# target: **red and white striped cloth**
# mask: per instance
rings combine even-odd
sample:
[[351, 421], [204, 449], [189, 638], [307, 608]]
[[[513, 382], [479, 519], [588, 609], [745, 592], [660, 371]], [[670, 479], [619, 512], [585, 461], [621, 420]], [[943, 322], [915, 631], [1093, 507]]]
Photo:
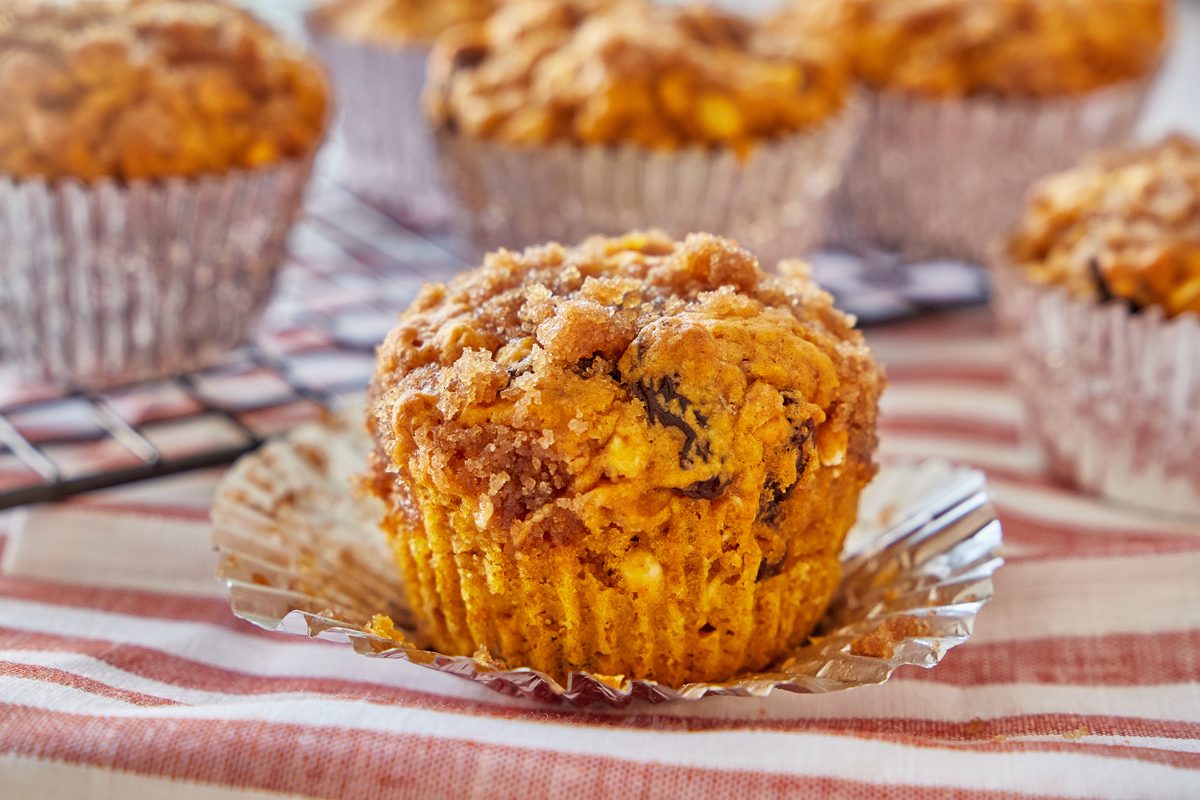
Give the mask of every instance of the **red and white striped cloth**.
[[0, 797], [134, 798], [385, 797], [763, 797], [817, 794], [871, 799], [1018, 795], [1200, 798], [1200, 527], [1106, 506], [1043, 478], [1037, 452], [1021, 438], [1020, 408], [1006, 387], [1004, 355], [985, 313], [975, 312], [879, 330], [870, 336], [888, 371], [883, 456], [945, 456], [988, 469], [1002, 511], [1008, 561], [973, 639], [932, 671], [903, 670], [885, 685], [823, 696], [776, 695], [764, 700], [726, 698], [633, 709], [572, 711], [511, 700], [460, 680], [397, 662], [361, 658], [348, 648], [263, 632], [232, 618], [213, 571], [206, 510], [218, 475], [201, 473], [88, 497], [2, 520], [5, 572], [0, 579]]

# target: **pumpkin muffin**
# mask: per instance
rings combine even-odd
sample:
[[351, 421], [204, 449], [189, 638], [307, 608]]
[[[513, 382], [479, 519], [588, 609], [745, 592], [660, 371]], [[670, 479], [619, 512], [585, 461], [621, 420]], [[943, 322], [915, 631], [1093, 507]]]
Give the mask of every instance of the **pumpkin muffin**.
[[367, 485], [389, 505], [384, 524], [421, 631], [441, 652], [469, 655], [482, 648], [509, 666], [536, 668], [563, 682], [573, 670], [654, 680], [677, 686], [764, 668], [808, 637], [839, 583], [839, 550], [856, 514], [859, 493], [874, 474], [875, 422], [882, 377], [860, 335], [798, 262], [787, 266], [788, 278], [764, 275], [753, 256], [729, 241], [699, 233], [679, 243], [655, 232], [594, 239], [572, 249], [555, 244], [489, 255], [482, 266], [449, 284], [426, 287], [381, 347], [370, 397], [370, 424], [378, 446]]
[[21, 4], [0, 20], [0, 172], [16, 178], [134, 179], [184, 177], [260, 167], [312, 155], [323, 134], [328, 97], [320, 68], [248, 14], [216, 0], [87, 0], [69, 6], [41, 3]]
[[1009, 256], [1028, 278], [1039, 284], [1063, 286], [1078, 297], [1099, 301], [1120, 299], [1136, 310], [1158, 305], [1169, 317], [1200, 310], [1200, 144], [1178, 135], [1154, 146], [1096, 158], [1081, 166], [1049, 178], [1035, 186], [1022, 221], [1009, 244]]
[[733, 238], [773, 261], [805, 253], [824, 236], [828, 202], [858, 130], [860, 114], [850, 99], [850, 84], [842, 50], [819, 34], [781, 36], [775, 28], [708, 8], [668, 6], [636, 0], [510, 0], [486, 21], [457, 27], [438, 39], [431, 58], [425, 106], [436, 130], [443, 171], [461, 209], [460, 221], [480, 251], [555, 241], [578, 241], [595, 233], [615, 236], [634, 227], [651, 226], [678, 238], [698, 229]]
[[1169, 0], [846, 0], [842, 28], [856, 77], [866, 86], [868, 121], [838, 199], [838, 240], [853, 247], [883, 247], [913, 258], [956, 257], [979, 261], [1014, 222], [1024, 191], [1039, 177], [1069, 167], [1080, 153], [1119, 145], [1131, 134], [1167, 45], [1170, 17]]
[[248, 14], [218, 0], [85, 0], [77, 3], [17, 2], [0, 14], [0, 314], [0, 360], [14, 362], [34, 379], [94, 385], [149, 379], [208, 366], [245, 341], [268, 300], [326, 123], [328, 92], [319, 66]]
[[1005, 245], [997, 248], [993, 276], [997, 312], [1014, 352], [1016, 382], [1029, 413], [1030, 429], [1041, 444], [1051, 470], [1087, 490], [1159, 512], [1200, 515], [1200, 372], [1196, 368], [1200, 345], [1200, 144], [1177, 135], [1153, 146], [1092, 157], [1079, 166], [1045, 179], [1033, 187], [1021, 221]]

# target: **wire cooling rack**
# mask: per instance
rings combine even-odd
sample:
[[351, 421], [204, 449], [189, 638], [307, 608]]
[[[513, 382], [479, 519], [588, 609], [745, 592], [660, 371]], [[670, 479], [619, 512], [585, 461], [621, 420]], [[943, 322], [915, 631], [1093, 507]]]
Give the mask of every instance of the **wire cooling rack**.
[[[276, 294], [254, 343], [210, 370], [106, 391], [30, 386], [0, 371], [0, 509], [62, 499], [71, 495], [152, 477], [229, 463], [275, 433], [359, 399], [373, 368], [373, 349], [424, 282], [444, 280], [465, 266], [456, 254], [464, 251], [451, 236], [412, 232], [362, 203], [327, 180], [319, 179], [310, 193], [307, 216], [293, 233], [289, 260], [282, 269]], [[867, 325], [935, 310], [982, 302], [986, 286], [979, 268], [952, 262], [933, 262], [897, 268], [883, 256], [856, 257], [826, 253], [813, 258], [817, 277]]]

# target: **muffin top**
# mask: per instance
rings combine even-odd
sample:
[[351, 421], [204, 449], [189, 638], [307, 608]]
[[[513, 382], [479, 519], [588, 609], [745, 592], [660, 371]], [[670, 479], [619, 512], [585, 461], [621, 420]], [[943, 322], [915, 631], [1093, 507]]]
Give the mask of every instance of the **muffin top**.
[[495, 8], [498, 0], [331, 0], [316, 10], [311, 18], [319, 27], [344, 39], [381, 44], [413, 44], [428, 43], [444, 31], [457, 24], [484, 18]]
[[1154, 305], [1161, 306], [1169, 316], [1200, 311], [1200, 144], [1178, 136], [1151, 147], [1102, 156], [1069, 171], [1045, 179], [1034, 187], [1025, 216], [1009, 244], [1010, 257], [1036, 282], [1064, 286], [1075, 295], [1098, 300], [1123, 299], [1136, 309]]
[[188, 176], [263, 166], [313, 152], [326, 123], [327, 90], [320, 68], [249, 15], [219, 0], [86, 0], [68, 7], [28, 1], [0, 17], [0, 165], [0, 173], [21, 178], [131, 179]]
[[794, 26], [785, 37], [778, 30], [706, 8], [665, 6], [639, 0], [513, 0], [484, 22], [452, 29], [437, 41], [432, 57], [427, 95], [428, 110], [435, 123], [468, 135], [525, 146], [563, 141], [586, 145], [630, 143], [654, 149], [672, 149], [692, 144], [728, 146], [743, 154], [759, 140], [805, 130], [836, 114], [846, 102], [850, 84], [841, 49], [824, 36], [806, 36]]
[[679, 244], [659, 233], [637, 233], [618, 238], [594, 238], [571, 250], [556, 244], [487, 256], [483, 266], [446, 284], [426, 287], [381, 347], [371, 394], [371, 425], [387, 469], [400, 474], [393, 506], [419, 524], [415, 502], [403, 494], [417, 485], [444, 498], [461, 498], [475, 508], [475, 525], [513, 544], [539, 548], [600, 525], [652, 531], [654, 514], [686, 514], [689, 501], [731, 502], [729, 514], [771, 523], [786, 500], [805, 494], [798, 486], [823, 465], [865, 485], [873, 470], [875, 404], [883, 381], [859, 333], [797, 262], [782, 264], [791, 276], [767, 276], [749, 253], [727, 240], [695, 233]]
[[846, 0], [846, 13], [855, 71], [862, 80], [875, 87], [937, 97], [958, 97], [987, 94], [1036, 98], [1075, 94], [1150, 75], [1160, 60], [1167, 35], [1169, 0]]

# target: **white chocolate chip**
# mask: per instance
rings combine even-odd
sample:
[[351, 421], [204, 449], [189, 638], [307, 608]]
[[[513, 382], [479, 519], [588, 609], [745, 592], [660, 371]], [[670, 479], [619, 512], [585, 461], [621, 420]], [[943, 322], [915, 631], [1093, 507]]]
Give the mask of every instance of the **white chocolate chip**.
[[654, 556], [645, 550], [635, 550], [626, 555], [621, 566], [621, 572], [627, 585], [634, 591], [645, 591], [654, 589], [661, 583], [663, 575], [662, 566]]

